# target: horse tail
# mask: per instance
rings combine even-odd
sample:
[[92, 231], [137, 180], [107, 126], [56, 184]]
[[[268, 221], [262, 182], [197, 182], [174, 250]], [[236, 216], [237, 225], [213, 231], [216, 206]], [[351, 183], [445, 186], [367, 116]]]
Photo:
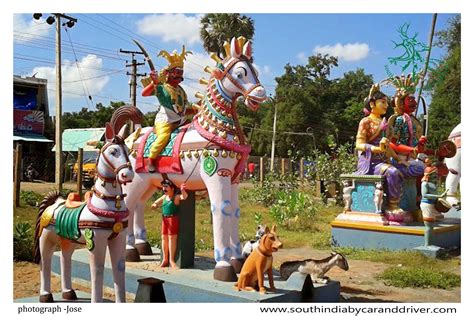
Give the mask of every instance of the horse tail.
[[41, 203], [39, 207], [39, 211], [37, 217], [34, 235], [34, 257], [33, 262], [37, 263], [38, 264], [41, 260], [41, 256], [39, 243], [41, 224], [41, 218], [44, 212], [49, 206], [53, 205], [56, 201], [61, 195], [58, 191], [50, 191], [45, 197]]
[[[144, 121], [144, 116], [142, 112], [136, 107], [127, 105], [128, 106], [122, 106], [115, 110], [110, 120], [110, 123], [115, 133], [118, 134], [123, 125], [130, 119], [134, 124], [142, 124]], [[132, 132], [134, 131], [129, 131]]]

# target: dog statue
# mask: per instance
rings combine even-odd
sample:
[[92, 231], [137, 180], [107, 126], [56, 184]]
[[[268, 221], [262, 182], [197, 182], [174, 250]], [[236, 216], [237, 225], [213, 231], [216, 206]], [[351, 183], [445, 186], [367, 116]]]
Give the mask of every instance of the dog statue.
[[247, 259], [251, 252], [258, 247], [260, 239], [265, 233], [266, 226], [262, 225], [258, 225], [256, 231], [255, 240], [251, 240], [246, 242], [242, 250], [242, 258]]
[[285, 281], [289, 278], [292, 273], [297, 271], [305, 274], [309, 274], [313, 282], [314, 283], [328, 284], [329, 278], [324, 276], [332, 267], [337, 266], [342, 269], [346, 271], [350, 268], [349, 267], [347, 260], [344, 255], [332, 251], [330, 256], [321, 260], [308, 259], [299, 261], [292, 261], [284, 262], [280, 267], [280, 275]]
[[276, 226], [273, 225], [272, 229], [265, 228], [265, 233], [260, 240], [258, 247], [253, 251], [251, 253], [243, 265], [242, 269], [235, 287], [238, 291], [242, 290], [255, 291], [258, 289], [261, 294], [266, 294], [266, 289], [264, 286], [264, 274], [267, 273], [268, 277], [270, 291], [275, 291], [272, 268], [273, 258], [272, 254], [282, 247], [282, 245], [276, 233]]

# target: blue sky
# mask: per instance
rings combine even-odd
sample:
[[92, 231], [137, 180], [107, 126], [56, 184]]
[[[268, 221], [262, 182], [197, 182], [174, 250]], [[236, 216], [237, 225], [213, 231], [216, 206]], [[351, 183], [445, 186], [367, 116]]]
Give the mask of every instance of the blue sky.
[[[84, 107], [91, 109], [99, 102], [108, 105], [110, 101], [129, 101], [129, 93], [126, 60], [130, 61], [130, 57], [119, 53], [119, 49], [137, 50], [131, 40], [135, 38], [141, 41], [147, 49], [158, 67], [165, 65], [165, 60], [155, 56], [162, 49], [170, 50], [179, 49], [182, 44], [195, 53], [186, 61], [184, 87], [192, 100], [196, 91], [204, 88], [196, 82], [200, 76], [208, 77], [201, 68], [213, 64], [204, 51], [199, 36], [199, 15], [185, 14], [71, 14], [79, 20], [74, 27], [62, 32], [63, 50], [63, 111], [77, 111]], [[427, 42], [432, 18], [432, 14], [247, 14], [255, 20], [254, 53], [255, 62], [260, 72], [262, 82], [270, 93], [274, 92], [275, 84], [274, 78], [283, 74], [285, 64], [305, 64], [308, 56], [320, 52], [339, 55], [339, 66], [333, 70], [332, 78], [340, 77], [345, 72], [363, 67], [377, 82], [387, 77], [384, 68], [388, 63], [388, 57], [398, 56], [403, 52], [394, 50], [392, 40], [399, 41], [397, 29], [404, 23], [410, 23], [409, 35], [418, 32], [418, 41]], [[49, 79], [49, 104], [52, 114], [54, 107], [54, 27], [45, 23], [46, 14], [40, 21], [34, 21], [30, 14], [14, 15], [14, 74], [26, 76], [37, 73], [37, 77]], [[137, 101], [140, 109], [145, 112], [156, 109], [157, 100], [152, 97], [146, 98], [139, 96]], [[452, 14], [439, 14], [436, 30], [445, 29]], [[434, 47], [431, 58], [440, 58], [446, 51]], [[142, 66], [138, 72], [149, 72], [148, 66]], [[400, 69], [391, 66], [393, 73], [399, 73]], [[91, 103], [85, 95], [92, 95]], [[79, 63], [79, 71], [75, 61], [76, 57]]]

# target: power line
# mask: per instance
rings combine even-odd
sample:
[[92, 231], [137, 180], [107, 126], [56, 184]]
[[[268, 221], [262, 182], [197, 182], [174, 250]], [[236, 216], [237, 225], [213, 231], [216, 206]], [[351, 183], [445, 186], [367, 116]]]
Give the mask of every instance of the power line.
[[[65, 26], [65, 30], [69, 40], [72, 50], [73, 51], [76, 63], [75, 62], [78, 71], [81, 82], [83, 87], [84, 95], [86, 97], [86, 101], [89, 108], [89, 102], [90, 100], [93, 106], [92, 99], [92, 98], [84, 80], [83, 79], [82, 72], [79, 66], [79, 62], [73, 46], [69, 32], [68, 32], [66, 27]], [[86, 91], [87, 89], [87, 93]]]

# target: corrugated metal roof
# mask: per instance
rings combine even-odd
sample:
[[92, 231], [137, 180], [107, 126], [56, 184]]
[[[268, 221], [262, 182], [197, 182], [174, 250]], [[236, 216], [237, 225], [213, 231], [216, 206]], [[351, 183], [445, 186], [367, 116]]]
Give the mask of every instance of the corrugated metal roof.
[[36, 142], [53, 142], [53, 141], [48, 139], [45, 137], [41, 135], [13, 135], [13, 141], [17, 141]]
[[[96, 151], [95, 146], [87, 145], [88, 142], [101, 140], [105, 132], [105, 128], [88, 128], [86, 129], [67, 129], [63, 131], [62, 140], [62, 150], [72, 152], [78, 151], [78, 148], [83, 148], [84, 151]], [[55, 147], [53, 147], [52, 151], [55, 151]]]

